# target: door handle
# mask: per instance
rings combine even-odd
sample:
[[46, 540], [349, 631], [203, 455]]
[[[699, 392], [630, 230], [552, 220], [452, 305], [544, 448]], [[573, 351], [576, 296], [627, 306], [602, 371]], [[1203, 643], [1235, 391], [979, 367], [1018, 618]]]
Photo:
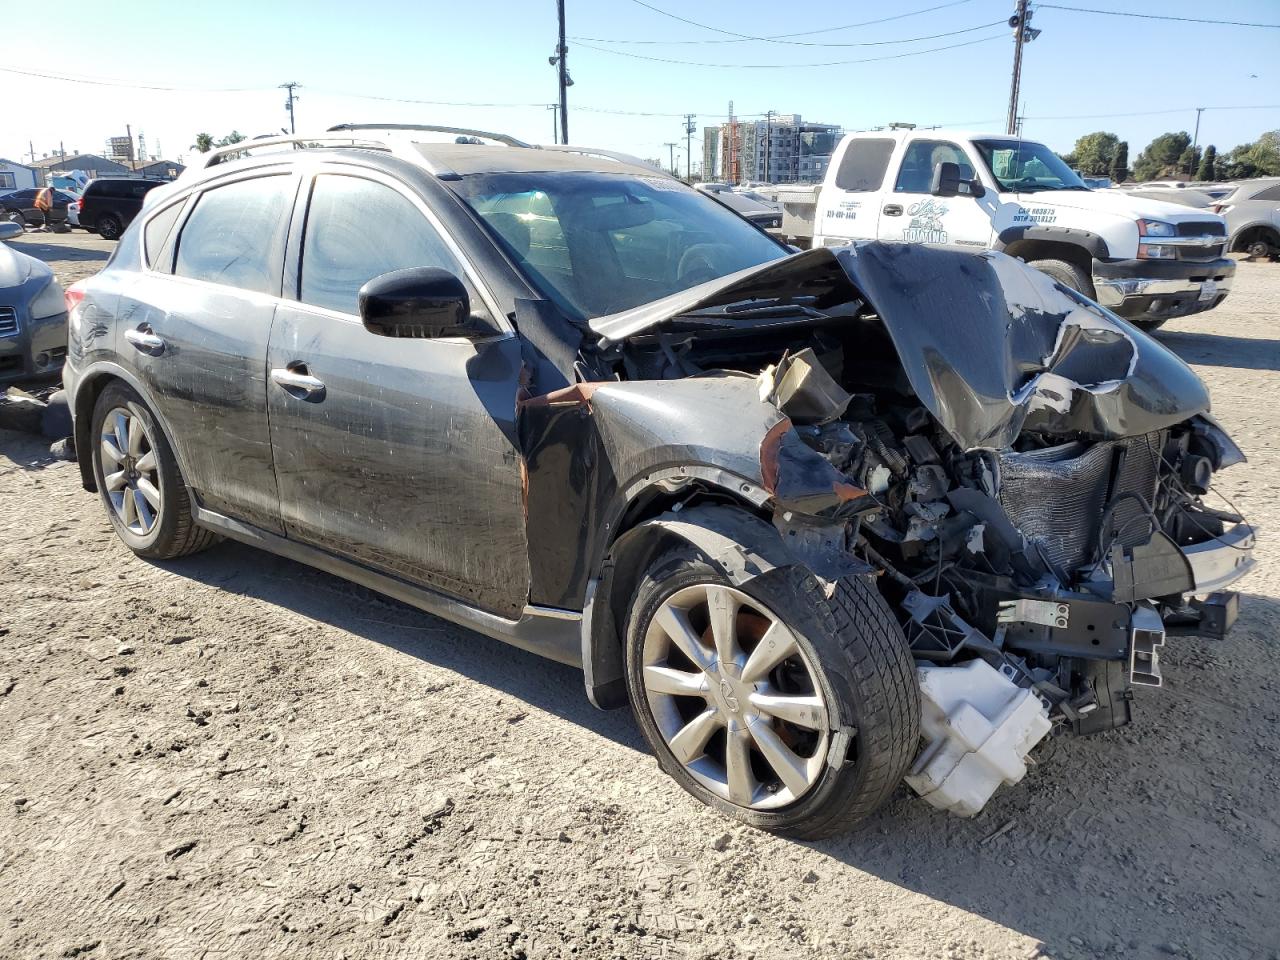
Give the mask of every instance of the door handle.
[[126, 330], [124, 334], [126, 340], [141, 351], [157, 354], [161, 353], [166, 345], [164, 339], [153, 333], [148, 325], [144, 324], [137, 328]]
[[305, 364], [293, 364], [286, 368], [275, 368], [270, 371], [271, 380], [299, 399], [321, 399], [325, 391], [325, 384], [317, 378], [310, 375]]
[[897, 216], [902, 215], [903, 209], [901, 205], [897, 204], [888, 204], [883, 207], [882, 212], [888, 216]]

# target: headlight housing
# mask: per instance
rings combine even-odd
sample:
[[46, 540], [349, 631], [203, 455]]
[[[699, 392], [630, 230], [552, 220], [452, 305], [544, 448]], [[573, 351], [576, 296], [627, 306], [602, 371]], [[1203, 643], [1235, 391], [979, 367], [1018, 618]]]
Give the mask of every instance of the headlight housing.
[[49, 281], [41, 291], [30, 303], [30, 314], [33, 319], [37, 320], [55, 316], [65, 312], [66, 308], [63, 290], [58, 282], [51, 277]]
[[1166, 222], [1154, 220], [1139, 219], [1137, 222], [1139, 235], [1145, 237], [1176, 237], [1176, 230], [1173, 224]]

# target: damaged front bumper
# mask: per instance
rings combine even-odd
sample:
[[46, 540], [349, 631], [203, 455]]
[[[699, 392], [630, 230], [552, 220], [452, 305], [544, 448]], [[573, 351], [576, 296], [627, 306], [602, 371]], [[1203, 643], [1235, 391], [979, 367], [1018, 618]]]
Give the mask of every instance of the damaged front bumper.
[[1140, 260], [1094, 261], [1093, 278], [1098, 303], [1129, 319], [1161, 319], [1185, 316], [1211, 309], [1221, 303], [1228, 295], [1236, 269], [1235, 262], [1227, 257], [1207, 262]]

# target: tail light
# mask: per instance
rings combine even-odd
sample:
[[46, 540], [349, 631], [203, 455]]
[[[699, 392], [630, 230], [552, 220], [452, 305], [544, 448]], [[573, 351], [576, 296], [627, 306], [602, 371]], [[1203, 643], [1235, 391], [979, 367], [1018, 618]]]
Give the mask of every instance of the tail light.
[[1211, 205], [1209, 209], [1215, 214], [1221, 215], [1230, 208], [1231, 204], [1220, 203], [1216, 203]]
[[83, 286], [83, 281], [79, 281], [66, 288], [64, 292], [65, 303], [68, 314], [81, 304], [85, 295], [85, 290]]

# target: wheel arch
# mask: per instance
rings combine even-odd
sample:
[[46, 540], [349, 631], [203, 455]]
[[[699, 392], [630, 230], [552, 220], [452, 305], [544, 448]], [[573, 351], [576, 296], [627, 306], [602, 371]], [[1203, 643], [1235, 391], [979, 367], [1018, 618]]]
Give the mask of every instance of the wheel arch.
[[189, 475], [179, 447], [175, 444], [173, 433], [161, 414], [149, 390], [135, 375], [114, 363], [100, 362], [89, 367], [78, 379], [71, 405], [73, 417], [75, 449], [83, 487], [90, 492], [97, 492], [96, 481], [93, 474], [91, 428], [93, 410], [101, 393], [113, 382], [121, 382], [133, 389], [143, 400], [163, 433], [185, 481]]
[[708, 562], [719, 568], [737, 585], [778, 567], [795, 564], [795, 558], [787, 551], [777, 530], [772, 526], [762, 502], [744, 498], [742, 490], [711, 486], [702, 481], [683, 490], [659, 493], [649, 486], [633, 497], [588, 586], [582, 625], [584, 683], [590, 701], [602, 710], [625, 706], [625, 624], [629, 603], [645, 570], [658, 555], [671, 549], [687, 546], [699, 552]]
[[1242, 226], [1233, 233], [1228, 244], [1228, 252], [1244, 252], [1249, 244], [1256, 239], [1262, 239], [1274, 246], [1280, 247], [1280, 230], [1270, 223], [1263, 221], [1256, 221]]
[[1103, 259], [1088, 246], [1056, 236], [1028, 236], [1016, 239], [1002, 248], [1002, 252], [1029, 263], [1039, 260], [1054, 259], [1064, 260], [1083, 269], [1087, 275], [1092, 276], [1092, 262], [1094, 258]]

